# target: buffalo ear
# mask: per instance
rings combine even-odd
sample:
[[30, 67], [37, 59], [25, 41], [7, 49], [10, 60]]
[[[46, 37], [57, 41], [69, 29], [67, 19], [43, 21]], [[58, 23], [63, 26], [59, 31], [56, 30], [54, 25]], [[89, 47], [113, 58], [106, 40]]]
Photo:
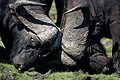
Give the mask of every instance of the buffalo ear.
[[13, 4], [9, 4], [8, 7], [12, 18], [15, 22], [20, 23], [20, 20], [18, 19], [16, 14], [15, 13]]
[[10, 10], [10, 13], [15, 13], [13, 12], [14, 8], [13, 4], [9, 4], [8, 6]]

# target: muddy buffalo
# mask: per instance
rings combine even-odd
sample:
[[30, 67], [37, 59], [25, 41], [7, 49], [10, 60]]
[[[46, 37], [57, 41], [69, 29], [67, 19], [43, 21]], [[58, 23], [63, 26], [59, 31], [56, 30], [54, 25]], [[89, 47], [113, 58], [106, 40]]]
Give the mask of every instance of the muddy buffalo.
[[[41, 1], [37, 0], [0, 0], [0, 34], [3, 42], [5, 46], [5, 48], [6, 56], [10, 55], [10, 59], [17, 69], [21, 70], [22, 71], [28, 69], [32, 64], [38, 57], [42, 60], [46, 57], [48, 56], [59, 47], [60, 43], [61, 34], [58, 27], [53, 23], [47, 14], [45, 10], [44, 8], [42, 7], [47, 5], [39, 2]], [[1, 52], [3, 53], [0, 52], [0, 54], [5, 54], [5, 53]]]
[[[119, 52], [119, 46], [120, 42], [119, 33], [120, 28], [119, 27], [120, 23], [119, 22], [120, 14], [119, 16], [120, 10], [120, 4], [119, 6], [120, 1], [116, 0], [112, 1], [114, 0], [65, 0], [65, 4], [64, 8], [66, 12], [65, 13], [63, 16], [61, 27], [61, 30], [63, 34], [62, 39], [61, 45], [62, 49], [60, 54], [59, 52], [59, 59], [63, 64], [68, 66], [71, 67], [77, 66], [82, 68], [90, 70], [90, 71], [99, 73], [102, 72], [104, 73], [109, 72], [113, 70], [113, 62], [116, 69], [118, 69], [120, 68], [119, 63], [120, 65]], [[106, 53], [104, 48], [100, 41], [103, 37], [112, 38], [113, 42], [113, 61], [112, 63], [112, 58], [108, 58], [106, 55]]]

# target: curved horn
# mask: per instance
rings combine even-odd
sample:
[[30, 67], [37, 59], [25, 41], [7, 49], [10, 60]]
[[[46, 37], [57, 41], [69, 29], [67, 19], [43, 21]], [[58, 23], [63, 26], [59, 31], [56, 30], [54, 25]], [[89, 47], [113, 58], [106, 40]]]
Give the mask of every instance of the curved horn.
[[16, 0], [16, 1], [13, 6], [14, 11], [17, 16], [16, 16], [22, 24], [26, 26], [30, 31], [31, 32], [35, 34], [39, 37], [41, 41], [41, 45], [45, 45], [44, 44], [47, 46], [51, 45], [55, 39], [58, 34], [59, 34], [59, 30], [55, 24], [53, 22], [47, 15], [43, 13], [44, 14], [41, 14], [42, 10], [39, 11], [41, 11], [40, 14], [38, 9], [33, 9], [33, 10], [26, 7], [24, 6], [28, 6], [30, 5], [34, 6], [38, 6], [39, 9], [39, 6], [44, 5], [45, 5], [45, 4], [34, 2], [26, 0]]
[[43, 6], [47, 4], [45, 4], [36, 2], [25, 0], [18, 0], [14, 3], [13, 7], [14, 5], [14, 10], [16, 11], [19, 7], [24, 6], [31, 6], [29, 5], [38, 6]]
[[36, 2], [25, 0], [17, 0], [14, 4], [14, 9], [16, 10], [18, 7], [23, 6], [27, 6], [31, 5], [36, 6], [43, 6], [47, 4], [45, 4]]
[[73, 8], [69, 10], [64, 13], [65, 14], [76, 11], [77, 10], [79, 10], [85, 8], [89, 8], [84, 4], [80, 4], [78, 5]]

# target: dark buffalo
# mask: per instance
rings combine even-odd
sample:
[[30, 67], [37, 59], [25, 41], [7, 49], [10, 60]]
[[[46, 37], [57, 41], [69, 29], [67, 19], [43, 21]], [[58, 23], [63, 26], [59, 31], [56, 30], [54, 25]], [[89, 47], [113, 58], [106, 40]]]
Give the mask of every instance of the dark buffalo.
[[[56, 50], [59, 47], [60, 43], [61, 33], [59, 32], [59, 28], [57, 27], [56, 26], [47, 15], [44, 9], [43, 10], [43, 6], [47, 6], [46, 5], [39, 2], [41, 1], [37, 0], [31, 0], [33, 1], [25, 0], [0, 0], [0, 34], [3, 42], [5, 46], [6, 55], [5, 56], [11, 55], [10, 56], [10, 60], [12, 61], [16, 68], [22, 71], [28, 69], [37, 58], [39, 57], [40, 60], [43, 60], [50, 55], [52, 55], [52, 52]], [[1, 53], [0, 51], [0, 54], [5, 54], [5, 53]]]
[[62, 52], [58, 55], [60, 56], [59, 58], [63, 64], [71, 67], [76, 66], [80, 66], [80, 67], [95, 71], [99, 73], [100, 72], [106, 73], [107, 72], [112, 71], [113, 64], [112, 59], [107, 57], [106, 54], [105, 50], [103, 46], [100, 41], [100, 39], [104, 37], [111, 38], [112, 38], [113, 42], [113, 55], [114, 65], [116, 69], [118, 69], [120, 68], [119, 64], [120, 64], [119, 48], [120, 40], [119, 29], [120, 31], [119, 25], [120, 25], [119, 21], [120, 15], [120, 1], [118, 0], [76, 0], [65, 0], [65, 11], [66, 11], [63, 17], [61, 28], [63, 34], [62, 39], [62, 43], [61, 41], [62, 47]]

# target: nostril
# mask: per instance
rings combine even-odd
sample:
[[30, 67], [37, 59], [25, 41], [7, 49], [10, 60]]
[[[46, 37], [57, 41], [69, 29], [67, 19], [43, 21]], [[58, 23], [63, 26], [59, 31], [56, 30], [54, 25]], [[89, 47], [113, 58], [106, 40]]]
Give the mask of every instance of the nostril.
[[16, 70], [17, 68], [20, 72], [22, 70], [23, 66], [20, 64], [15, 64]]
[[19, 64], [15, 65], [18, 67], [16, 68], [20, 68], [21, 65]]
[[15, 68], [17, 68], [17, 70], [20, 66], [20, 64], [14, 64]]

